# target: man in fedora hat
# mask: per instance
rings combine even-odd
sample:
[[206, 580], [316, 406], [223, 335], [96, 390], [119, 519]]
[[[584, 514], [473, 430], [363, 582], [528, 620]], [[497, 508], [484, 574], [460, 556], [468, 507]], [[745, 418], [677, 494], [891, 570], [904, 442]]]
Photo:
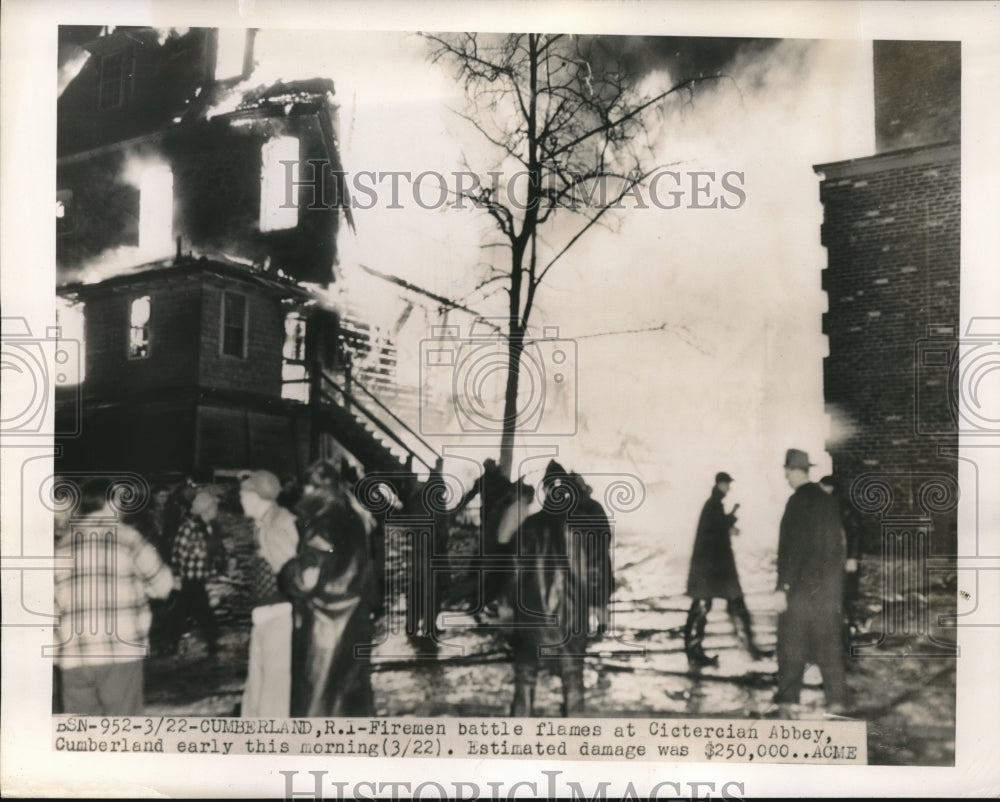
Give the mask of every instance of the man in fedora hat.
[[704, 504], [698, 523], [687, 583], [687, 595], [693, 599], [684, 628], [684, 646], [689, 665], [693, 669], [718, 665], [718, 657], [705, 655], [703, 644], [708, 614], [711, 610], [713, 597], [727, 599], [727, 611], [740, 639], [755, 660], [768, 656], [767, 652], [756, 645], [753, 634], [750, 615], [743, 598], [731, 543], [731, 536], [738, 533], [735, 523], [738, 503], [729, 514], [724, 511], [723, 499], [729, 492], [733, 478], [726, 472], [718, 472], [709, 498]]
[[819, 664], [827, 705], [831, 712], [842, 712], [846, 699], [843, 643], [841, 637], [843, 572], [846, 556], [845, 541], [838, 502], [809, 479], [809, 469], [813, 466], [806, 452], [790, 448], [786, 453], [784, 467], [786, 479], [794, 491], [788, 501], [780, 526], [778, 553], [777, 608], [778, 612], [778, 687], [775, 700], [780, 707], [798, 704], [806, 662]]

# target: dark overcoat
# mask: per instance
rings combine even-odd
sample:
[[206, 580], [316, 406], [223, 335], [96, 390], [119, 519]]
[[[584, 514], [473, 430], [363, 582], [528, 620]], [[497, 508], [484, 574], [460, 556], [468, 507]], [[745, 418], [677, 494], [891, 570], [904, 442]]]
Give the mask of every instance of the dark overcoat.
[[735, 515], [724, 511], [722, 500], [725, 496], [717, 487], [713, 487], [711, 495], [702, 508], [698, 524], [688, 577], [687, 596], [697, 599], [708, 599], [715, 598], [734, 599], [742, 595], [730, 538], [730, 531], [736, 520]]
[[[294, 613], [291, 716], [318, 717], [375, 715], [370, 676], [370, 658], [356, 654], [356, 647], [372, 644], [371, 614], [374, 598], [374, 577], [371, 563], [366, 523], [342, 494], [335, 491], [321, 490], [304, 497], [297, 508], [300, 531], [299, 553], [282, 568], [281, 585], [293, 601]], [[309, 579], [317, 568], [318, 576], [314, 584]]]
[[809, 482], [798, 487], [789, 499], [780, 526], [778, 553], [778, 589], [786, 590], [789, 606], [794, 602], [807, 607], [825, 608], [835, 602], [839, 604], [846, 550], [840, 510], [837, 500], [824, 492], [817, 484]]
[[839, 505], [835, 498], [827, 494], [816, 483], [807, 483], [798, 487], [789, 498], [780, 526], [778, 553], [778, 589], [786, 592], [787, 610], [779, 619], [779, 658], [785, 656], [794, 662], [807, 661], [817, 662], [821, 665], [840, 659], [842, 614], [843, 578], [846, 549]]

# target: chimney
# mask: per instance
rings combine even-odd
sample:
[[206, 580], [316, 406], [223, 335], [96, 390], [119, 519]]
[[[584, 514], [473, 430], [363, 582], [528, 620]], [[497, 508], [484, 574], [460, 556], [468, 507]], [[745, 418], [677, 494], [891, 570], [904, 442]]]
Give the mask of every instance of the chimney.
[[961, 103], [961, 43], [957, 41], [873, 41], [873, 57], [876, 149], [877, 153], [934, 143], [960, 141]]

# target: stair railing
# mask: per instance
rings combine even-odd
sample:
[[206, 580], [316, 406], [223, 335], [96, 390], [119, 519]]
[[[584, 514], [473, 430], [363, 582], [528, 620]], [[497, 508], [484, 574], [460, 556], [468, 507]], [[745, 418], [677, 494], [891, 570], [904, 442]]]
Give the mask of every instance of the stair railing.
[[[431, 471], [440, 471], [444, 460], [430, 444], [389, 408], [360, 382], [352, 376], [349, 368], [344, 370], [344, 379], [342, 384], [317, 365], [310, 372], [311, 387], [310, 396], [313, 402], [325, 402], [337, 404], [349, 412], [355, 410], [362, 415], [406, 453], [406, 470], [412, 472], [414, 458]], [[374, 413], [356, 396], [356, 391], [360, 391], [392, 420], [398, 428], [405, 432], [426, 450], [426, 458], [418, 453], [411, 444], [403, 440], [395, 429]]]

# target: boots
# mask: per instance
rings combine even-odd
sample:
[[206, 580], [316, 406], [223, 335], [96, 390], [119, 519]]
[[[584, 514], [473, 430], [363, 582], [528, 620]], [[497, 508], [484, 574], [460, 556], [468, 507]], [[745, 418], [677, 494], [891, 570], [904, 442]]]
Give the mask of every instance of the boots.
[[684, 646], [690, 668], [698, 668], [718, 665], [718, 656], [706, 656], [702, 646], [704, 639], [707, 616], [711, 609], [712, 599], [695, 599], [692, 603], [684, 629]]
[[738, 597], [728, 601], [728, 611], [736, 631], [737, 637], [750, 654], [753, 660], [757, 661], [773, 655], [773, 651], [765, 650], [758, 647], [754, 640], [750, 614], [742, 597]]

